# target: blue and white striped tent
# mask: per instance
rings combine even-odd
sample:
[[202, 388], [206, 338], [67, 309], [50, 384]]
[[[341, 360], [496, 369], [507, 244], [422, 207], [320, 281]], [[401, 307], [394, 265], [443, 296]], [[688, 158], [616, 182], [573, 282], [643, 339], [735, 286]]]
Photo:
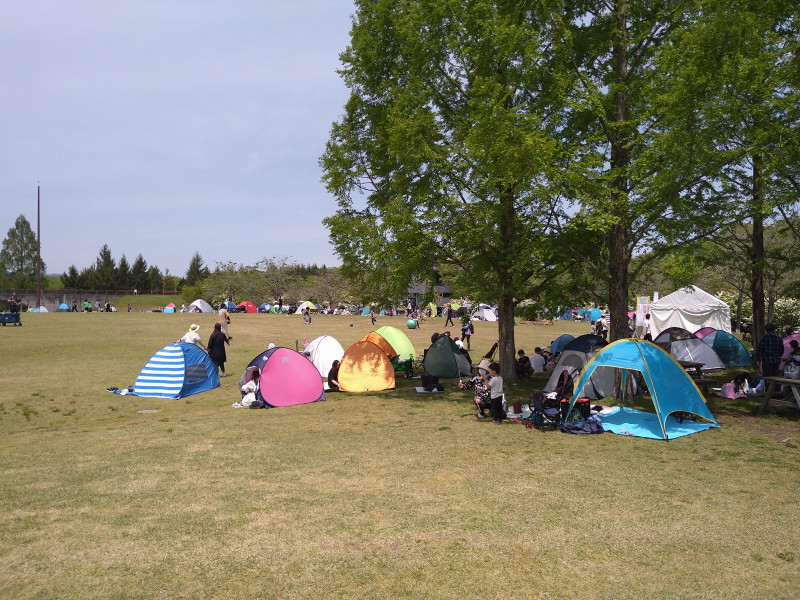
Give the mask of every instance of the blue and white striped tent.
[[220, 386], [217, 368], [206, 353], [194, 344], [176, 342], [161, 349], [154, 354], [140, 372], [134, 385], [133, 393], [139, 396], [157, 398], [176, 399], [213, 389]]

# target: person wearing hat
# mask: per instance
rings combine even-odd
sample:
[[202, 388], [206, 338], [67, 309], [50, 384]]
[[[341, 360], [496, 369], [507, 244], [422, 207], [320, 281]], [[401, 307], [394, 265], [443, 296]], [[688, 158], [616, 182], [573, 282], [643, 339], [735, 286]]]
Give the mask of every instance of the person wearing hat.
[[757, 350], [757, 359], [760, 365], [762, 377], [771, 377], [778, 376], [782, 356], [784, 348], [782, 339], [775, 332], [776, 328], [773, 323], [767, 323], [765, 327], [766, 332], [760, 339]]
[[199, 331], [200, 327], [196, 324], [192, 324], [190, 327], [188, 332], [181, 337], [179, 341], [182, 342], [189, 343], [197, 345], [203, 349], [207, 351], [207, 347], [203, 344], [202, 340], [197, 332]]

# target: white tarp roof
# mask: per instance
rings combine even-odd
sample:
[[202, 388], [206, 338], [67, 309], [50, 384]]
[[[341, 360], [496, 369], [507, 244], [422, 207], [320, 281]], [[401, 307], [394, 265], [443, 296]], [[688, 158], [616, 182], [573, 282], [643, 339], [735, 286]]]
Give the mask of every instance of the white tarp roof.
[[704, 326], [731, 333], [730, 309], [725, 302], [697, 287], [690, 285], [665, 296], [649, 305], [651, 335], [654, 339], [659, 333], [671, 327], [679, 327], [693, 333]]

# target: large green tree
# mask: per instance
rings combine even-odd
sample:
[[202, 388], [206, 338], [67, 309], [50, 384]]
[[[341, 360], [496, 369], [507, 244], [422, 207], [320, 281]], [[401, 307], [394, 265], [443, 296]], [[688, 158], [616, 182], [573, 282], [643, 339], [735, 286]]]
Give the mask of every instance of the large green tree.
[[399, 3], [392, 0], [358, 0], [349, 48], [342, 54], [342, 75], [351, 93], [341, 120], [334, 125], [322, 162], [328, 189], [336, 195], [340, 209], [325, 221], [337, 253], [343, 261], [342, 272], [359, 286], [386, 290], [382, 297], [403, 298], [410, 281], [432, 281], [434, 267], [453, 265], [458, 289], [499, 305], [500, 364], [503, 376], [514, 377], [514, 309], [517, 302], [534, 294], [551, 273], [542, 242], [549, 224], [543, 194], [557, 175], [560, 158], [558, 146], [542, 132], [547, 115], [538, 109], [543, 52], [530, 3], [505, 1], [421, 0]]
[[[14, 226], [9, 230], [0, 250], [0, 263], [4, 272], [7, 285], [18, 288], [35, 288], [37, 280], [37, 253], [38, 244], [36, 236], [32, 229], [30, 224], [24, 215], [19, 215], [15, 221]], [[38, 272], [44, 274], [46, 264], [42, 260]]]
[[204, 262], [199, 252], [195, 252], [191, 259], [185, 275], [185, 283], [189, 286], [195, 286], [210, 275], [210, 271]]

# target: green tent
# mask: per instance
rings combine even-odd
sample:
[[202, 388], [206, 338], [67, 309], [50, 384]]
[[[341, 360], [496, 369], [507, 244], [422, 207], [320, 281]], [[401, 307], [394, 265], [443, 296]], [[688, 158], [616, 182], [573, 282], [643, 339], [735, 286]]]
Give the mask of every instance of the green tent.
[[458, 348], [450, 337], [446, 336], [441, 336], [430, 346], [425, 354], [423, 364], [425, 372], [429, 375], [444, 378], [454, 378], [471, 375], [471, 366], [469, 361], [462, 351]]
[[374, 331], [389, 342], [400, 360], [412, 359], [416, 358], [416, 353], [414, 348], [408, 337], [400, 330], [394, 327], [388, 326], [383, 326]]

